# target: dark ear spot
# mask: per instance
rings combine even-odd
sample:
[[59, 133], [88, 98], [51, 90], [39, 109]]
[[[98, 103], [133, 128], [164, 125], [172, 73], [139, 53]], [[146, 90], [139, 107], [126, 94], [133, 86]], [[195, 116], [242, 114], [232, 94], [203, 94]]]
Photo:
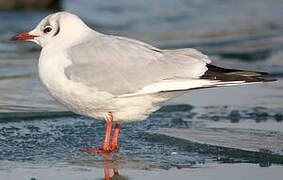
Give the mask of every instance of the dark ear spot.
[[58, 26], [56, 31], [53, 36], [56, 36], [60, 31], [60, 27]]
[[53, 36], [55, 36], [60, 32], [60, 28], [59, 21], [57, 21], [57, 26], [56, 31]]

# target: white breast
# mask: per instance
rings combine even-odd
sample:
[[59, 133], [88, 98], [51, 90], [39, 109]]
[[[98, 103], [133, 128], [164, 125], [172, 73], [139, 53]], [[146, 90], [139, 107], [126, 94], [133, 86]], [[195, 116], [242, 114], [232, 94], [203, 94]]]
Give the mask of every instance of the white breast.
[[104, 119], [105, 115], [113, 107], [109, 106], [109, 105], [113, 99], [111, 95], [107, 93], [103, 92], [99, 92], [94, 88], [90, 88], [80, 83], [74, 82], [69, 80], [65, 75], [64, 70], [71, 62], [67, 57], [64, 51], [58, 51], [53, 53], [48, 50], [48, 54], [43, 48], [39, 61], [39, 74], [40, 78], [52, 96], [53, 97], [72, 111], [79, 114], [88, 116], [93, 117], [99, 119]]

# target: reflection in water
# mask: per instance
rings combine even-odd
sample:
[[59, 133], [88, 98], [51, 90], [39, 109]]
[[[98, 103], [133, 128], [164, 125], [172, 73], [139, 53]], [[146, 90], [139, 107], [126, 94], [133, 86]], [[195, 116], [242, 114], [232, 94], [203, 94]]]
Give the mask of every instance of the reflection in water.
[[[114, 163], [112, 162], [119, 159], [119, 155], [118, 157], [117, 153], [103, 153], [104, 163], [105, 180], [128, 180], [128, 178], [119, 174], [118, 170], [118, 166]], [[110, 177], [110, 168], [114, 169], [113, 170], [113, 174], [114, 173], [112, 177]], [[111, 160], [111, 156], [112, 154], [112, 158]]]

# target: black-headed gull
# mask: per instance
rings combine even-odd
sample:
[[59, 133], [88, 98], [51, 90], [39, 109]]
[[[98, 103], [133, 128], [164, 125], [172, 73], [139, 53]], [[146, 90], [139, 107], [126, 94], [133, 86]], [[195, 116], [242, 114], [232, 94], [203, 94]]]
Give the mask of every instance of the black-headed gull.
[[[261, 78], [266, 73], [230, 69], [226, 69], [210, 65], [211, 61], [207, 56], [196, 50], [190, 48], [170, 50], [162, 50], [140, 41], [123, 37], [102, 34], [90, 29], [78, 16], [65, 12], [59, 12], [45, 17], [34, 30], [15, 36], [10, 40], [27, 40], [32, 41], [40, 45], [42, 49], [39, 60], [39, 74], [43, 83], [53, 97], [72, 111], [78, 114], [98, 119], [105, 119], [107, 122], [106, 134], [103, 149], [88, 149], [82, 151], [91, 152], [106, 152], [113, 151], [118, 149], [118, 139], [120, 123], [125, 122], [139, 121], [147, 118], [149, 114], [159, 109], [163, 103], [187, 92], [194, 89], [256, 83], [260, 82], [273, 81], [273, 79]], [[111, 127], [114, 120], [116, 123], [112, 143], [110, 146]]]

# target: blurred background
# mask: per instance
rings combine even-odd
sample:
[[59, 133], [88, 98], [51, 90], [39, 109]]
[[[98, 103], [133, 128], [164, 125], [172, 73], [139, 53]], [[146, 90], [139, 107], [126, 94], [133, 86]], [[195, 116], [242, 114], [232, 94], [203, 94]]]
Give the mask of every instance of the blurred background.
[[[214, 64], [225, 67], [269, 72], [271, 77], [278, 78], [277, 82], [243, 86], [207, 89], [193, 91], [168, 103], [164, 108], [151, 116], [146, 121], [122, 125], [120, 145], [120, 163], [116, 163], [118, 167], [138, 169], [159, 168], [163, 169], [192, 167], [196, 165], [214, 162], [236, 162], [256, 164], [266, 167], [282, 168], [283, 160], [283, 127], [282, 123], [283, 101], [283, 0], [154, 0], [150, 1], [114, 0], [8, 0], [0, 0], [0, 151], [0, 166], [13, 162], [11, 167], [17, 167], [20, 162], [29, 162], [43, 164], [54, 164], [63, 163], [88, 166], [99, 168], [104, 166], [98, 163], [86, 164], [90, 160], [101, 160], [100, 156], [88, 156], [77, 151], [78, 148], [101, 144], [104, 134], [104, 123], [87, 118], [74, 115], [58, 104], [48, 94], [38, 79], [37, 63], [41, 48], [30, 42], [11, 43], [9, 39], [16, 34], [31, 31], [45, 16], [58, 11], [68, 11], [81, 17], [89, 26], [102, 33], [124, 36], [144, 41], [160, 48], [178, 48], [193, 47], [210, 56]], [[276, 170], [272, 169], [273, 179], [277, 179]], [[252, 167], [240, 166], [241, 170]], [[0, 171], [4, 177], [6, 171]], [[259, 154], [248, 154], [255, 151]], [[220, 171], [226, 167], [221, 165]], [[211, 146], [202, 146], [203, 143]], [[228, 172], [227, 177], [232, 178]]]

